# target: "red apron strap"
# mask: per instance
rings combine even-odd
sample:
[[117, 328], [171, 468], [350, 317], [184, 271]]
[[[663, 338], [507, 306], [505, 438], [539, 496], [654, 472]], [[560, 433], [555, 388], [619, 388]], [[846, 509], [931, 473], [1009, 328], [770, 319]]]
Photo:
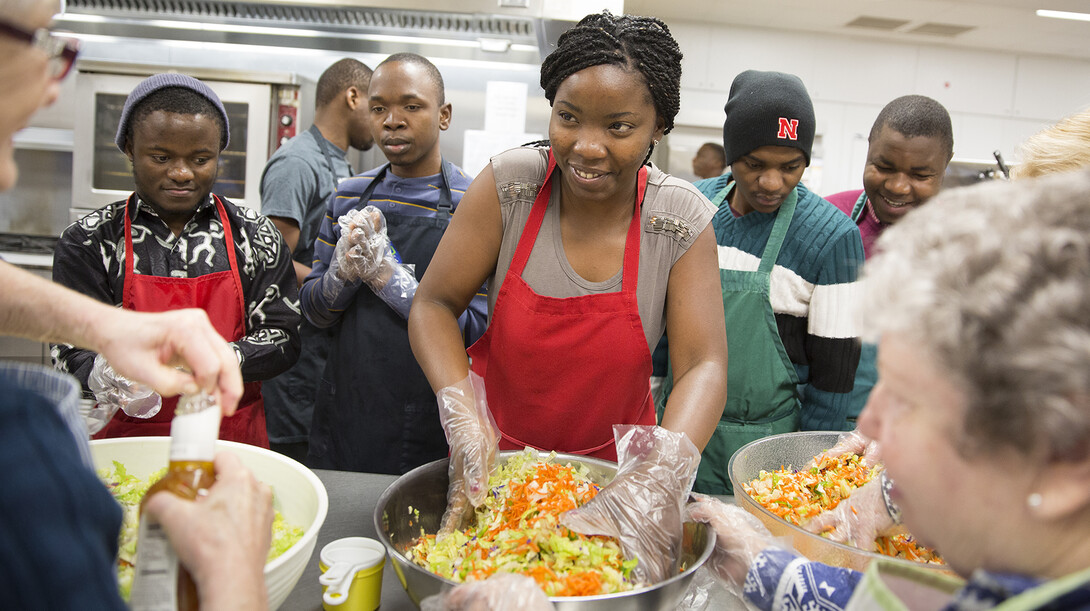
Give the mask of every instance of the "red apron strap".
[[552, 181], [552, 175], [556, 165], [551, 148], [548, 154], [548, 162], [544, 182], [540, 188], [531, 209], [530, 214], [524, 227], [511, 262], [508, 273], [521, 277], [523, 271], [531, 253], [544, 218], [551, 195]]
[[626, 239], [623, 268], [622, 283], [622, 292], [631, 295], [636, 295], [639, 266], [639, 257], [641, 241], [642, 211], [642, 204], [646, 192], [647, 178], [647, 166], [641, 166], [637, 176], [637, 191], [635, 203], [635, 209]]
[[240, 320], [243, 321], [242, 332], [245, 335], [245, 330], [246, 310], [239, 268], [237, 263], [236, 250], [233, 238], [233, 233], [225, 207], [218, 195], [212, 194], [224, 232], [224, 236], [229, 262], [229, 266], [232, 272], [231, 277], [236, 289], [240, 315]]

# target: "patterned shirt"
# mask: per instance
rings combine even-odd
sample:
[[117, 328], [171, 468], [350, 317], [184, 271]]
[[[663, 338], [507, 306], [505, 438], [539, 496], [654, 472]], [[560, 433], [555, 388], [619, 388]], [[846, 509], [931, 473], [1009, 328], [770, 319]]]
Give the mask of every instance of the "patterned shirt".
[[[300, 320], [297, 285], [289, 252], [279, 232], [269, 219], [250, 209], [222, 200], [231, 226], [245, 305], [245, 336], [232, 344], [240, 363], [243, 379], [247, 382], [268, 379], [287, 369], [297, 359], [299, 347], [298, 327]], [[134, 273], [164, 277], [193, 278], [230, 269], [222, 224], [214, 202], [210, 199], [199, 207], [177, 237], [149, 205], [139, 200], [132, 210]], [[124, 289], [125, 263], [125, 201], [119, 201], [92, 212], [67, 228], [61, 235], [54, 252], [53, 281], [103, 302], [121, 307]], [[96, 353], [64, 344], [51, 346], [54, 366], [77, 377], [86, 387]]]

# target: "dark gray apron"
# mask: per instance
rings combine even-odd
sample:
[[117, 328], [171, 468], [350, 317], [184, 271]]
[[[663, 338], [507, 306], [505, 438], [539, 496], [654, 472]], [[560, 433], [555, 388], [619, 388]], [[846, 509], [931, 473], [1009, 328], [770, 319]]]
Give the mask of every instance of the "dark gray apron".
[[[446, 457], [448, 449], [439, 419], [435, 396], [409, 345], [406, 321], [368, 288], [362, 287], [333, 330], [334, 341], [318, 391], [307, 462], [310, 467], [377, 473], [402, 474], [422, 464]], [[445, 160], [442, 164], [440, 197], [435, 215], [426, 217], [386, 214], [388, 236], [404, 264], [415, 264], [415, 275], [419, 280], [425, 272], [448, 224], [454, 207], [449, 186], [452, 166]], [[389, 164], [381, 168], [359, 198], [358, 209], [367, 206], [375, 189], [382, 182]]]

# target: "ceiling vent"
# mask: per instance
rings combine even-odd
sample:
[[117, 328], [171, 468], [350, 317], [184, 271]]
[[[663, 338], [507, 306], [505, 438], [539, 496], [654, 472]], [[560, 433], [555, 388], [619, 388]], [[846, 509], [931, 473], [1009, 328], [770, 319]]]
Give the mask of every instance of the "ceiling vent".
[[211, 0], [68, 0], [65, 12], [84, 13], [118, 17], [169, 18], [203, 21], [217, 21], [286, 27], [331, 28], [374, 28], [410, 31], [431, 35], [451, 35], [457, 37], [500, 35], [522, 37], [533, 40], [534, 25], [531, 19], [498, 15], [399, 10], [378, 8], [248, 3], [234, 3]]
[[895, 30], [909, 23], [909, 20], [883, 18], [868, 16], [861, 16], [846, 24], [847, 27], [853, 27], [889, 31]]
[[955, 37], [965, 32], [975, 29], [975, 27], [941, 23], [928, 22], [906, 31], [906, 33], [948, 37]]
[[[424, 0], [413, 3], [406, 0], [345, 0], [341, 5], [325, 6], [294, 0], [295, 5], [266, 0], [67, 0], [64, 13], [55, 20], [63, 31], [91, 35], [306, 48], [347, 52], [388, 54], [403, 51], [453, 58], [511, 62], [537, 65], [555, 43], [556, 37], [572, 23], [525, 13], [515, 15], [495, 12], [512, 9], [497, 8], [496, 0], [465, 0], [449, 4], [455, 11], [404, 9], [404, 5], [424, 4]], [[366, 1], [369, 6], [354, 6]]]

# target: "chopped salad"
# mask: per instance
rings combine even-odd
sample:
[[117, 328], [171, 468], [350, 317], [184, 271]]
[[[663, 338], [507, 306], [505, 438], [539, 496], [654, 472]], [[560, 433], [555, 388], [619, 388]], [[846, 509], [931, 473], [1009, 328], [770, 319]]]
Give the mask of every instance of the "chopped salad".
[[[140, 502], [149, 488], [166, 474], [167, 466], [142, 479], [130, 474], [121, 462], [113, 460], [113, 467], [109, 469], [99, 469], [97, 473], [123, 509], [122, 527], [119, 535], [118, 576], [119, 589], [124, 600], [128, 601], [130, 597], [136, 557]], [[278, 509], [274, 514], [272, 542], [266, 562], [271, 561], [284, 553], [304, 535], [303, 529], [286, 522]]]
[[[801, 470], [783, 468], [771, 472], [762, 470], [755, 480], [741, 484], [746, 493], [766, 509], [797, 527], [822, 512], [834, 509], [842, 500], [849, 497], [855, 489], [867, 483], [882, 470], [881, 466], [866, 467], [859, 454], [847, 453], [835, 458], [822, 454], [816, 466]], [[934, 550], [918, 544], [907, 532], [894, 535], [877, 537], [873, 551], [889, 556], [927, 563], [943, 564], [942, 558]]]
[[455, 531], [438, 542], [434, 534], [422, 535], [406, 553], [413, 562], [445, 578], [458, 582], [481, 580], [497, 572], [520, 573], [532, 577], [549, 596], [585, 596], [629, 591], [640, 585], [629, 577], [638, 560], [625, 560], [618, 541], [613, 537], [581, 535], [559, 525], [559, 516], [566, 511], [582, 505], [594, 497], [601, 488], [589, 478], [586, 466], [555, 463], [555, 452], [542, 460], [533, 449], [527, 449], [502, 464], [489, 480], [490, 491], [481, 507], [476, 510], [476, 524], [462, 531]]

